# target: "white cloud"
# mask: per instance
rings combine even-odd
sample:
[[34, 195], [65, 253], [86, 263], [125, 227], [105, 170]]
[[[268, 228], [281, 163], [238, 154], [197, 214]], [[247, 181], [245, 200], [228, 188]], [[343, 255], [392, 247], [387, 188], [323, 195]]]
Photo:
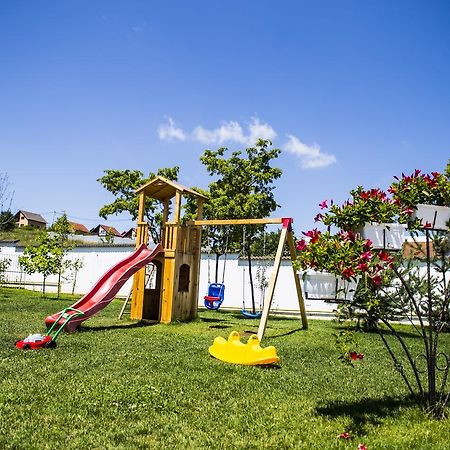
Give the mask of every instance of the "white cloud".
[[[200, 125], [194, 128], [192, 132], [188, 132], [179, 127], [171, 117], [167, 117], [167, 123], [159, 125], [158, 132], [160, 140], [175, 141], [185, 141], [189, 140], [199, 142], [204, 145], [221, 145], [229, 143], [236, 143], [247, 146], [253, 146], [259, 138], [273, 140], [277, 137], [277, 133], [271, 125], [265, 122], [261, 122], [258, 117], [252, 117], [245, 130], [237, 121], [233, 121], [223, 122], [218, 128], [208, 129]], [[301, 167], [305, 169], [315, 169], [328, 166], [332, 164], [336, 163], [336, 157], [332, 154], [323, 153], [317, 144], [309, 146], [300, 141], [296, 136], [289, 134], [287, 143], [283, 147], [289, 152], [297, 157], [300, 161]]]
[[328, 166], [336, 162], [336, 157], [332, 154], [322, 153], [320, 147], [316, 144], [312, 146], [308, 146], [302, 142], [296, 137], [292, 135], [288, 135], [288, 141], [285, 145], [285, 149], [289, 152], [297, 156], [300, 160], [301, 167], [307, 169], [314, 169]]
[[175, 140], [184, 141], [188, 139], [194, 140], [206, 145], [220, 145], [233, 142], [249, 146], [254, 145], [258, 138], [273, 140], [277, 135], [273, 127], [266, 123], [261, 123], [257, 117], [252, 117], [251, 122], [247, 124], [247, 128], [246, 133], [238, 122], [234, 121], [223, 122], [219, 127], [212, 129], [207, 129], [200, 125], [196, 127], [190, 134], [177, 126], [172, 118], [168, 117], [168, 123], [160, 125], [158, 129], [159, 138], [162, 140]]
[[187, 137], [186, 133], [179, 127], [176, 124], [174, 120], [170, 117], [167, 117], [168, 123], [160, 125], [158, 129], [158, 134], [160, 139], [163, 140], [174, 141], [172, 140], [186, 141]]
[[244, 136], [242, 128], [239, 123], [234, 121], [224, 122], [221, 126], [217, 128], [212, 130], [208, 130], [200, 126], [195, 128], [192, 133], [192, 138], [204, 144], [217, 144], [219, 145], [228, 142], [232, 141], [240, 143], [246, 143], [246, 137]]
[[248, 125], [249, 135], [246, 142], [250, 145], [253, 145], [259, 138], [273, 140], [277, 135], [274, 129], [267, 123], [261, 123], [257, 117], [252, 117], [252, 122]]

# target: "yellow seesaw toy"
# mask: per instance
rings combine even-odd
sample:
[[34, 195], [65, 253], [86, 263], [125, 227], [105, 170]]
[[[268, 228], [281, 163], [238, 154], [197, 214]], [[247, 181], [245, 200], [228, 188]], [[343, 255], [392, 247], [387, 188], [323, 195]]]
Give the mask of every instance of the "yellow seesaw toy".
[[228, 363], [246, 365], [262, 365], [278, 363], [280, 359], [277, 354], [276, 348], [273, 345], [265, 348], [260, 347], [260, 341], [256, 335], [251, 335], [246, 344], [241, 342], [239, 332], [233, 330], [226, 341], [223, 337], [216, 337], [213, 343], [209, 348], [209, 354], [220, 360]]

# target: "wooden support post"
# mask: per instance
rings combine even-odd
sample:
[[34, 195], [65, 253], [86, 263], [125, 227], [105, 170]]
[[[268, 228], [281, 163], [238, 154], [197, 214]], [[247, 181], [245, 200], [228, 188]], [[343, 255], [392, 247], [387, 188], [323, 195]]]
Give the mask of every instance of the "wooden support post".
[[[272, 271], [267, 292], [264, 301], [264, 306], [262, 315], [257, 334], [259, 340], [262, 341], [265, 331], [267, 325], [268, 317], [273, 298], [282, 258], [284, 246], [288, 239], [292, 262], [295, 258], [295, 246], [293, 240], [291, 228], [291, 219], [284, 219], [283, 225]], [[302, 317], [302, 323], [304, 328], [307, 328], [307, 323], [304, 302], [297, 274], [293, 266], [293, 270], [299, 305]]]
[[294, 265], [296, 258], [296, 251], [295, 244], [292, 232], [290, 228], [287, 235], [287, 240], [289, 248], [291, 260], [297, 295], [301, 317], [303, 329], [308, 329], [308, 323], [306, 314], [306, 310], [299, 277]]

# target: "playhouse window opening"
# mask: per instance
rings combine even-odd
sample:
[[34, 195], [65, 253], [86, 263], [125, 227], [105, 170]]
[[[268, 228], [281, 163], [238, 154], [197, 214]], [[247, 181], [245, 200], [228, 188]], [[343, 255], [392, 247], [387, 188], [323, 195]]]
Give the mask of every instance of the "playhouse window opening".
[[178, 292], [188, 292], [189, 290], [189, 284], [190, 266], [186, 264], [182, 264], [180, 267], [179, 271], [179, 275]]

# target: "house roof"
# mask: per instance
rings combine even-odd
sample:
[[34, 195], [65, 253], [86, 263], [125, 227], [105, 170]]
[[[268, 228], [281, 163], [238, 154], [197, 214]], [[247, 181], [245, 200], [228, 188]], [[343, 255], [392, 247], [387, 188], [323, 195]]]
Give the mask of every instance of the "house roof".
[[102, 228], [105, 232], [109, 233], [108, 232], [115, 236], [120, 237], [121, 237], [121, 233], [119, 233], [117, 229], [111, 226], [109, 226], [100, 224], [96, 227], [91, 229], [90, 232], [98, 234], [98, 233]]
[[70, 225], [73, 230], [73, 231], [77, 232], [86, 233], [86, 234], [90, 232], [89, 231], [85, 225], [73, 222], [69, 222]]
[[18, 218], [19, 214], [22, 213], [28, 221], [29, 220], [34, 221], [34, 222], [38, 222], [42, 223], [47, 224], [46, 220], [39, 214], [26, 211], [22, 210], [20, 210], [16, 213], [15, 217]]
[[174, 197], [177, 192], [181, 193], [183, 195], [190, 195], [194, 196], [198, 198], [207, 199], [207, 197], [174, 181], [165, 178], [160, 176], [158, 176], [152, 180], [139, 188], [135, 191], [138, 193], [144, 192], [146, 196], [159, 200], [163, 200], [165, 199]]
[[125, 231], [120, 235], [123, 237], [133, 236], [131, 235], [136, 232], [136, 228], [130, 228], [129, 230]]

